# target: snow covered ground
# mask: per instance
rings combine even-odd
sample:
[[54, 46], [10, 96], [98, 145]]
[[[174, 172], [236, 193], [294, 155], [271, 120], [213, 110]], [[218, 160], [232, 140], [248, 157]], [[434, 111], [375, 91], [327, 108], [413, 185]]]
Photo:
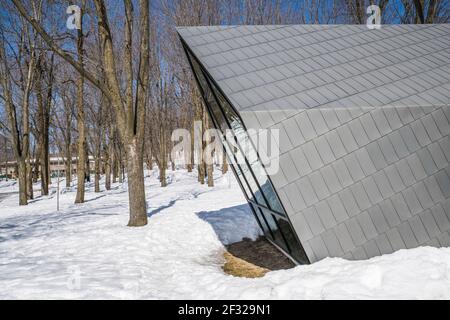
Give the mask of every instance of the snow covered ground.
[[[128, 210], [126, 186], [117, 183], [111, 191], [94, 194], [92, 185], [88, 190], [86, 204], [74, 206], [75, 189], [63, 190], [61, 197], [61, 212], [56, 212], [56, 195], [54, 185], [50, 196], [37, 198], [28, 207], [19, 207], [17, 194], [9, 195], [0, 202], [0, 299], [56, 299], [60, 298], [99, 299], [338, 299], [450, 299], [450, 249], [422, 248], [401, 251], [366, 261], [353, 262], [340, 259], [326, 259], [312, 265], [268, 273], [263, 279], [237, 279], [222, 272], [224, 244], [238, 241], [243, 237], [256, 238], [259, 230], [234, 179], [230, 176], [218, 177], [214, 188], [198, 185], [195, 175], [182, 171], [170, 172], [170, 185], [164, 189], [159, 187], [156, 173], [152, 172], [146, 180], [149, 218], [148, 226], [141, 228], [127, 228]], [[17, 190], [17, 185], [2, 182], [0, 186], [0, 195]]]
[[13, 192], [18, 191], [18, 184], [15, 180], [11, 180], [5, 181], [7, 180], [4, 180], [0, 181], [0, 194], [3, 194], [7, 192]]

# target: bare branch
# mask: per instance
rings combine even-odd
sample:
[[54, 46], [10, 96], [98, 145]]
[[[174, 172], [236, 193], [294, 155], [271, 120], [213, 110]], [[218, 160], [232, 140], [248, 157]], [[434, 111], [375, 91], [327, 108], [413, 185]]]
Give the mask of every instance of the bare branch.
[[84, 68], [83, 65], [76, 61], [68, 54], [62, 49], [58, 46], [52, 38], [34, 18], [30, 17], [27, 13], [25, 8], [22, 3], [18, 0], [12, 0], [15, 6], [20, 13], [32, 26], [39, 34], [42, 38], [52, 50], [72, 66], [95, 86], [101, 90], [106, 96], [110, 97], [111, 94], [107, 87], [98, 79]]

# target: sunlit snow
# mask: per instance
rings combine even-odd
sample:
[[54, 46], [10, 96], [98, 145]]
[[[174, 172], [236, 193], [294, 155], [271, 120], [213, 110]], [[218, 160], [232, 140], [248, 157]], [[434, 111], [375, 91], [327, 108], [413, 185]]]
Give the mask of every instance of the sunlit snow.
[[126, 228], [128, 217], [128, 200], [126, 184], [115, 184], [110, 192], [93, 193], [93, 186], [89, 186], [86, 204], [74, 205], [75, 189], [61, 189], [61, 212], [56, 212], [56, 178], [49, 197], [38, 197], [25, 207], [19, 207], [17, 194], [3, 195], [18, 190], [14, 183], [0, 182], [0, 298], [41, 299], [268, 299], [450, 299], [450, 249], [424, 248], [400, 251], [393, 254], [357, 262], [334, 258], [288, 270], [271, 272], [261, 279], [246, 279], [229, 276], [222, 272], [224, 244], [238, 241], [244, 237], [256, 238], [260, 232], [236, 182], [231, 174], [216, 179], [216, 186], [212, 188], [198, 184], [195, 175], [180, 170], [170, 174], [170, 185], [166, 188], [159, 188], [156, 172], [152, 172], [146, 179], [149, 219], [149, 225], [141, 228]]

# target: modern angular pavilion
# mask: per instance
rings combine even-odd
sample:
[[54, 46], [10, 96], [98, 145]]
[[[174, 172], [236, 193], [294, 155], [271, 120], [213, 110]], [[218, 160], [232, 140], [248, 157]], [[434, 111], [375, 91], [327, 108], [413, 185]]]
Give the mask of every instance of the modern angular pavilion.
[[[381, 29], [370, 30], [365, 25], [309, 25], [186, 27], [178, 28], [178, 32], [214, 125], [220, 130], [233, 129], [237, 143], [256, 139], [244, 129], [280, 129], [280, 171], [268, 176], [255, 150], [255, 159], [233, 166], [233, 170], [250, 205], [267, 238], [298, 263], [310, 263], [333, 256], [355, 259], [364, 259], [404, 248], [411, 248], [423, 245], [450, 247], [450, 25], [383, 25]], [[240, 146], [229, 158], [237, 157], [242, 150]]]

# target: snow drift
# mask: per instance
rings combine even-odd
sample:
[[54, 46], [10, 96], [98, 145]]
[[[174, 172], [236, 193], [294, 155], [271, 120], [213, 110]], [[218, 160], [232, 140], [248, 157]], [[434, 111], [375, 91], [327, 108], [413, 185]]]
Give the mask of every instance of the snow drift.
[[[170, 185], [163, 189], [158, 186], [157, 175], [151, 174], [145, 179], [148, 201], [149, 224], [142, 228], [126, 228], [128, 210], [126, 185], [115, 184], [112, 191], [96, 194], [88, 188], [86, 204], [73, 206], [74, 190], [69, 190], [61, 195], [61, 212], [56, 212], [56, 199], [54, 191], [50, 196], [37, 198], [26, 207], [17, 207], [17, 194], [0, 201], [0, 299], [242, 299], [450, 299], [450, 248], [439, 249], [430, 247], [406, 250], [364, 261], [348, 261], [336, 258], [323, 260], [317, 263], [288, 270], [269, 272], [265, 277], [257, 279], [236, 278], [222, 273], [224, 244], [237, 241], [245, 237], [255, 238], [261, 233], [236, 183], [230, 176], [218, 178], [214, 188], [198, 185], [195, 176], [182, 171], [171, 173]], [[14, 186], [3, 185], [2, 192], [14, 191]]]

